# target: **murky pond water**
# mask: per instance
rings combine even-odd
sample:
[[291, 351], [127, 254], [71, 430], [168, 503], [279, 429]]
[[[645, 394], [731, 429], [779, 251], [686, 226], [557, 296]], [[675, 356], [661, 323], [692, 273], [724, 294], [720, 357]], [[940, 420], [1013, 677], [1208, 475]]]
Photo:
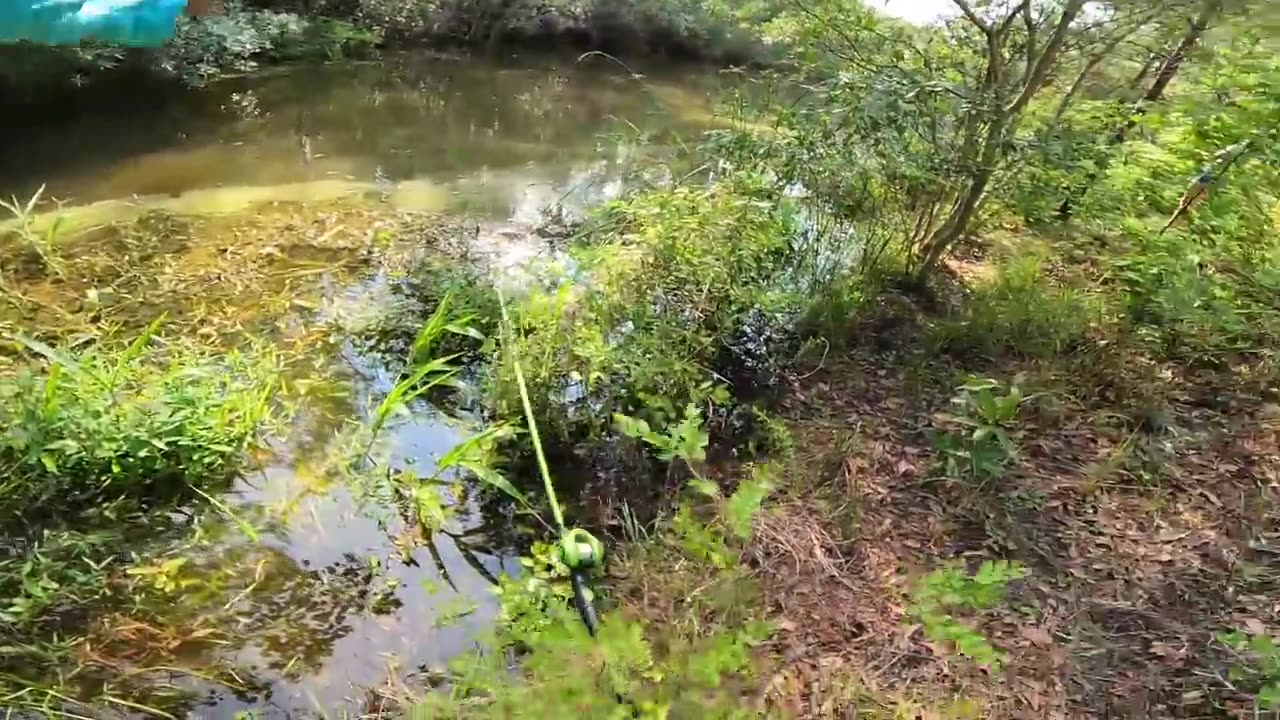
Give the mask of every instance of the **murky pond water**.
[[[17, 136], [0, 156], [0, 196], [27, 196], [44, 184], [46, 195], [64, 203], [72, 230], [137, 218], [157, 209], [175, 217], [247, 217], [282, 207], [302, 218], [289, 225], [330, 241], [349, 216], [324, 214], [330, 206], [356, 202], [363, 208], [441, 212], [468, 218], [485, 253], [516, 262], [538, 251], [525, 237], [548, 205], [582, 207], [620, 194], [636, 156], [697, 135], [712, 123], [711, 91], [725, 81], [711, 74], [656, 70], [639, 79], [602, 60], [496, 64], [402, 55], [378, 63], [279, 70], [148, 103], [145, 110], [105, 107], [90, 117], [41, 119], [40, 126]], [[402, 541], [394, 508], [367, 508], [321, 470], [326, 446], [348, 422], [361, 420], [393, 381], [386, 369], [340, 336], [310, 345], [308, 365], [324, 378], [322, 399], [306, 400], [262, 473], [243, 479], [227, 497], [230, 506], [268, 521], [271, 530], [256, 543], [230, 540], [213, 561], [239, 580], [230, 644], [194, 650], [186, 658], [193, 669], [219, 664], [237, 678], [238, 692], [178, 671], [171, 681], [205, 696], [199, 717], [234, 717], [237, 711], [257, 710], [265, 717], [336, 715], [364, 707], [368, 688], [403, 681], [473, 646], [478, 630], [491, 624], [498, 607], [490, 589], [498, 574], [519, 571], [515, 522], [465, 487], [445, 532], [417, 545]], [[196, 279], [216, 295], [221, 263], [258, 262], [263, 272], [223, 294], [250, 306], [260, 292], [277, 327], [305, 324], [334, 327], [325, 316], [357, 303], [377, 303], [384, 276], [327, 270], [310, 251], [252, 241], [235, 230], [210, 238], [218, 224], [194, 219], [164, 270], [186, 279], [203, 260], [213, 268]], [[470, 432], [466, 422], [423, 408], [391, 429], [394, 463], [423, 469]], [[31, 287], [30, 297], [56, 303], [58, 288]]]

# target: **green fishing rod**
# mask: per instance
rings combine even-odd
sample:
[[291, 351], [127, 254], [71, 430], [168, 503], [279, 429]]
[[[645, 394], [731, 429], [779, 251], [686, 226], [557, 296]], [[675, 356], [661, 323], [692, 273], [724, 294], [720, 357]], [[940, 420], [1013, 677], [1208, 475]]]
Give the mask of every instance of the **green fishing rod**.
[[576, 608], [590, 635], [595, 638], [598, 628], [598, 616], [587, 587], [587, 575], [590, 570], [600, 567], [604, 558], [603, 544], [588, 532], [579, 528], [568, 528], [565, 523], [562, 509], [558, 500], [534, 415], [521, 362], [513, 344], [506, 341], [514, 338], [514, 326], [510, 320], [504, 294], [499, 286], [497, 290], [500, 304], [505, 348], [511, 352], [511, 359], [531, 440], [547, 498], [559, 536], [557, 546], [560, 559], [569, 569]]

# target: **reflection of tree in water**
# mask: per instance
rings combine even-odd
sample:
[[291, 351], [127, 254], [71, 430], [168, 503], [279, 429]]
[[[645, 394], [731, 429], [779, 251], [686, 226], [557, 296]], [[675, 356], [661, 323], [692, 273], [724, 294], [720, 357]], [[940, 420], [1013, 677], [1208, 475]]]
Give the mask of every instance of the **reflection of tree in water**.
[[658, 110], [655, 99], [631, 79], [613, 72], [575, 65], [503, 70], [394, 55], [376, 65], [311, 68], [254, 80], [252, 87], [262, 111], [254, 121], [257, 134], [274, 137], [294, 135], [311, 138], [314, 152], [330, 156], [377, 156], [391, 179], [402, 179], [436, 171], [466, 171], [486, 167], [517, 167], [530, 160], [552, 158], [576, 147], [586, 156], [594, 155], [596, 136], [618, 125], [620, 117], [640, 126]]
[[234, 654], [248, 649], [261, 653], [269, 673], [293, 678], [320, 670], [333, 653], [336, 643], [352, 631], [352, 617], [389, 615], [403, 605], [372, 564], [351, 553], [324, 567], [310, 569], [277, 549], [261, 546], [228, 546], [221, 544], [201, 548], [198, 557], [190, 557], [193, 568], [176, 579], [186, 585], [180, 593], [154, 593], [141, 588], [137, 610], [102, 618], [78, 650], [85, 664], [83, 676], [85, 697], [129, 690], [125, 695], [171, 713], [185, 711], [228, 693], [247, 703], [268, 700], [273, 682], [259, 667], [247, 667], [235, 661]]
[[380, 575], [370, 563], [349, 552], [333, 564], [314, 570], [306, 569], [282, 554], [275, 553], [278, 559], [272, 572], [259, 583], [244, 604], [247, 611], [236, 618], [235, 634], [259, 647], [268, 659], [268, 667], [288, 675], [296, 675], [319, 670], [332, 654], [336, 642], [351, 632], [350, 618], [354, 616], [393, 614], [403, 603], [386, 583], [378, 582]]

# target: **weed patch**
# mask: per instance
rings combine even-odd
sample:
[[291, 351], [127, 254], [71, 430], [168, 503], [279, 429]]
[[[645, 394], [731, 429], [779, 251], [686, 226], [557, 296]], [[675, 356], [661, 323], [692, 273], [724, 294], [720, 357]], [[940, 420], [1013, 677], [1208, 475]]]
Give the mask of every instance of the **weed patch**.
[[[550, 287], [533, 289], [515, 302], [512, 312], [518, 354], [526, 360], [529, 386], [540, 421], [562, 441], [583, 435], [596, 436], [607, 425], [599, 420], [619, 412], [662, 424], [679, 416], [688, 404], [725, 408], [735, 372], [750, 367], [753, 374], [778, 361], [780, 346], [760, 336], [750, 348], [737, 341], [753, 313], [773, 314], [792, 305], [791, 296], [778, 290], [787, 265], [787, 239], [793, 228], [779, 200], [744, 182], [649, 192], [602, 209], [589, 242], [578, 248], [581, 284], [566, 277]], [[500, 416], [510, 416], [515, 407], [509, 364], [499, 361], [493, 373], [493, 401]]]
[[8, 469], [0, 494], [0, 513], [38, 527], [47, 512], [68, 519], [83, 515], [109, 517], [125, 503], [138, 507], [190, 497], [189, 488], [216, 487], [241, 472], [249, 452], [271, 420], [279, 364], [267, 351], [236, 352], [215, 356], [184, 348], [180, 343], [161, 344], [153, 328], [126, 347], [114, 349], [105, 344], [78, 351], [54, 348], [34, 340], [19, 337], [17, 344], [41, 359], [0, 381], [0, 427], [0, 462]]

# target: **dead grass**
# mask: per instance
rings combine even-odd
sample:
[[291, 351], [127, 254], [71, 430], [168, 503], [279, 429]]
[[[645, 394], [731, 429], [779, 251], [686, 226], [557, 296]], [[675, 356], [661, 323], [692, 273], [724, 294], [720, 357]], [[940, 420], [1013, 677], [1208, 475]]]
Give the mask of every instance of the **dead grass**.
[[[1257, 383], [1226, 383], [1163, 367], [1158, 397], [1167, 403], [1169, 429], [1150, 434], [1127, 406], [1117, 410], [1110, 395], [1088, 392], [1061, 394], [1029, 414], [1016, 434], [1023, 451], [1017, 465], [996, 487], [979, 492], [942, 478], [924, 431], [946, 402], [948, 369], [896, 351], [863, 351], [835, 360], [791, 389], [783, 411], [800, 452], [787, 479], [788, 496], [761, 517], [749, 558], [779, 631], [766, 651], [772, 667], [766, 690], [771, 707], [783, 716], [823, 718], [1207, 718], [1252, 717], [1251, 701], [1226, 678], [1233, 660], [1212, 642], [1215, 631], [1244, 627], [1274, 633], [1280, 625], [1280, 552], [1278, 411], [1258, 398]], [[1000, 673], [983, 670], [928, 642], [906, 619], [911, 578], [957, 556], [973, 565], [985, 558], [1017, 559], [1033, 571], [1029, 578], [1012, 586], [1008, 608], [981, 619], [981, 630], [1010, 658]], [[1030, 369], [1046, 380], [1046, 367], [979, 368], [999, 378]], [[1161, 447], [1154, 476], [1134, 457], [1152, 454], [1146, 445]], [[937, 379], [921, 383], [903, 368]], [[1205, 387], [1218, 389], [1207, 403]], [[1075, 387], [1068, 375], [1059, 386]]]

